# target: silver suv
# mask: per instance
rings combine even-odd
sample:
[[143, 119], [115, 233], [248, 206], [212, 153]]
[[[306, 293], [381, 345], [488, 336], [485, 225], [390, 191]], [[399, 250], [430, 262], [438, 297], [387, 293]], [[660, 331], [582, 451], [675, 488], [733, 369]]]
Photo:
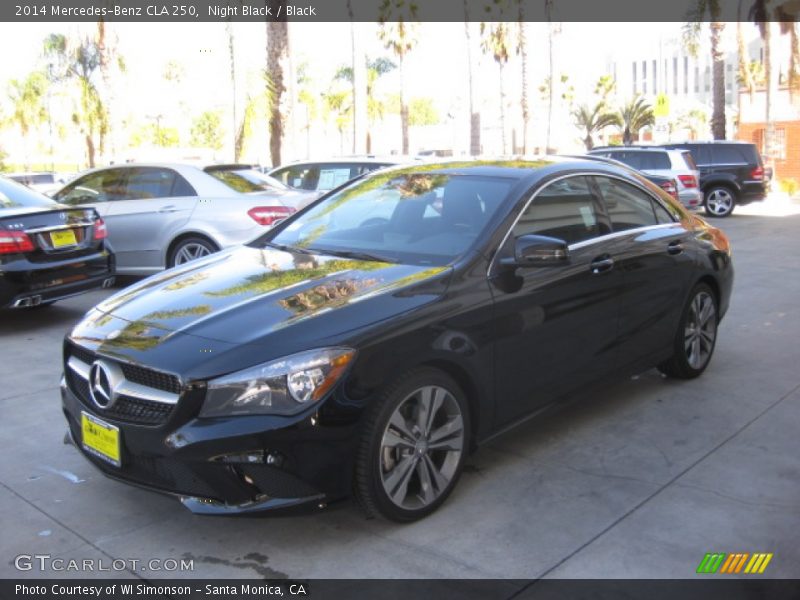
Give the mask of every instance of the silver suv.
[[678, 198], [684, 206], [690, 209], [700, 208], [703, 202], [703, 195], [699, 185], [699, 172], [689, 150], [637, 147], [607, 147], [592, 150], [588, 153], [614, 159], [642, 172], [648, 174], [669, 177], [675, 180], [677, 186]]

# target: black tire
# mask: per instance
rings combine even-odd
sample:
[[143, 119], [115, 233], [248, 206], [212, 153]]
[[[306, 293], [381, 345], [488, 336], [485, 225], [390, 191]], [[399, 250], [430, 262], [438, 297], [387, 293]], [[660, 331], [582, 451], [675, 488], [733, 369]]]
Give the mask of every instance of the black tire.
[[167, 266], [169, 268], [176, 266], [178, 264], [185, 264], [184, 257], [184, 253], [196, 248], [200, 253], [205, 252], [205, 254], [198, 254], [193, 260], [218, 251], [219, 249], [213, 242], [206, 238], [199, 236], [190, 236], [179, 240], [172, 249], [169, 254]]
[[[690, 379], [695, 378], [702, 374], [710, 362], [713, 355], [717, 337], [717, 329], [719, 321], [718, 300], [712, 289], [706, 283], [700, 283], [695, 286], [690, 294], [682, 313], [674, 339], [672, 357], [658, 366], [659, 370], [667, 376], [680, 379]], [[697, 306], [698, 298], [702, 306], [705, 301], [710, 302], [713, 312], [708, 318], [709, 327], [714, 331], [709, 343], [702, 333], [705, 321], [698, 330], [699, 320], [697, 314]], [[696, 331], [697, 346], [688, 342], [692, 331]], [[700, 354], [700, 361], [696, 358]]]
[[[357, 453], [355, 471], [355, 496], [362, 508], [369, 517], [379, 514], [390, 520], [398, 522], [411, 522], [431, 514], [446, 500], [458, 481], [469, 446], [470, 438], [470, 421], [469, 406], [464, 392], [452, 378], [440, 370], [428, 367], [421, 367], [408, 372], [386, 387], [367, 410]], [[386, 436], [394, 436], [394, 424], [390, 433], [389, 421], [403, 410], [422, 405], [421, 390], [432, 389], [433, 398], [439, 397], [438, 388], [447, 393], [434, 413], [427, 433], [420, 432], [415, 450], [391, 448], [384, 444]], [[450, 449], [428, 449], [428, 440], [434, 439], [430, 432], [437, 434], [445, 429], [456, 430], [459, 415], [461, 419], [460, 453]], [[403, 493], [409, 505], [417, 503], [421, 506], [402, 506], [392, 499], [385, 488], [396, 468], [401, 473], [404, 461], [412, 461], [405, 471], [410, 475], [399, 478], [406, 481]], [[436, 479], [428, 466], [432, 464], [439, 476], [448, 471], [447, 483], [436, 489], [438, 485], [423, 486], [423, 475], [431, 485]], [[429, 489], [433, 499], [425, 504], [423, 489]], [[387, 462], [396, 460], [394, 469], [385, 470]], [[431, 441], [431, 445], [447, 443], [440, 437], [438, 442]], [[456, 445], [457, 437], [445, 436]], [[409, 454], [401, 458], [395, 452]], [[414, 413], [416, 419], [419, 413]]]
[[716, 185], [708, 188], [704, 193], [704, 206], [706, 215], [717, 218], [724, 218], [731, 215], [737, 202], [737, 194], [732, 188], [720, 185]]

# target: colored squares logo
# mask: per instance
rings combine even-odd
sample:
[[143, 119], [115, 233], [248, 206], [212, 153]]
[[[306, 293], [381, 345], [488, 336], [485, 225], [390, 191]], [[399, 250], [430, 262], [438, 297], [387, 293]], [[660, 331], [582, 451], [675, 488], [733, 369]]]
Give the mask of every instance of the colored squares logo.
[[773, 553], [707, 553], [695, 571], [699, 574], [763, 574], [773, 556]]

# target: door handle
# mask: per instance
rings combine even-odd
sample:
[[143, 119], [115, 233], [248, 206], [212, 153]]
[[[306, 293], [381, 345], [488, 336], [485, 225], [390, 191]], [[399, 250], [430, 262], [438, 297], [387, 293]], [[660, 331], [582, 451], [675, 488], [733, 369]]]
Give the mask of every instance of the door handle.
[[168, 213], [177, 212], [178, 210], [177, 206], [171, 205], [167, 205], [162, 207], [157, 211], [160, 213]]
[[614, 260], [610, 256], [604, 255], [594, 259], [591, 263], [590, 266], [591, 273], [595, 275], [603, 273], [608, 271], [612, 269], [614, 265]]
[[667, 253], [671, 255], [677, 255], [683, 252], [684, 248], [683, 244], [681, 240], [677, 240], [669, 243], [667, 249]]

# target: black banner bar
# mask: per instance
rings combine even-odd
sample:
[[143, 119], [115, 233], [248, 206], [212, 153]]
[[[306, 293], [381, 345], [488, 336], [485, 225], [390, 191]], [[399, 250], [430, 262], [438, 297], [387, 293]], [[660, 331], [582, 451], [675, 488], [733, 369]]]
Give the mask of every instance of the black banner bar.
[[[721, 21], [752, 21], [751, 8], [753, 1], [718, 0], [719, 12], [696, 14], [697, 0], [557, 0], [549, 4], [543, 0], [441, 0], [299, 0], [3, 0], [0, 4], [0, 22], [89, 22], [101, 19], [110, 22], [262, 22], [270, 20], [286, 20], [291, 22], [384, 21], [463, 22], [467, 17], [472, 21], [518, 21], [597, 22], [599, 36], [604, 36], [602, 22], [684, 22], [688, 20]], [[796, 0], [774, 0], [768, 4], [766, 19], [776, 21], [796, 21], [800, 5]]]
[[753, 600], [758, 599], [781, 600], [796, 600], [800, 595], [800, 580], [778, 580], [755, 578], [725, 578], [717, 576], [700, 576], [690, 580], [463, 580], [243, 580], [152, 580], [130, 579], [64, 580], [42, 579], [0, 581], [0, 599], [74, 600], [98, 599], [105, 600], [201, 600], [226, 600], [246, 598], [288, 598], [322, 600], [343, 600], [353, 598], [392, 600], [498, 600], [635, 599], [658, 600]]

